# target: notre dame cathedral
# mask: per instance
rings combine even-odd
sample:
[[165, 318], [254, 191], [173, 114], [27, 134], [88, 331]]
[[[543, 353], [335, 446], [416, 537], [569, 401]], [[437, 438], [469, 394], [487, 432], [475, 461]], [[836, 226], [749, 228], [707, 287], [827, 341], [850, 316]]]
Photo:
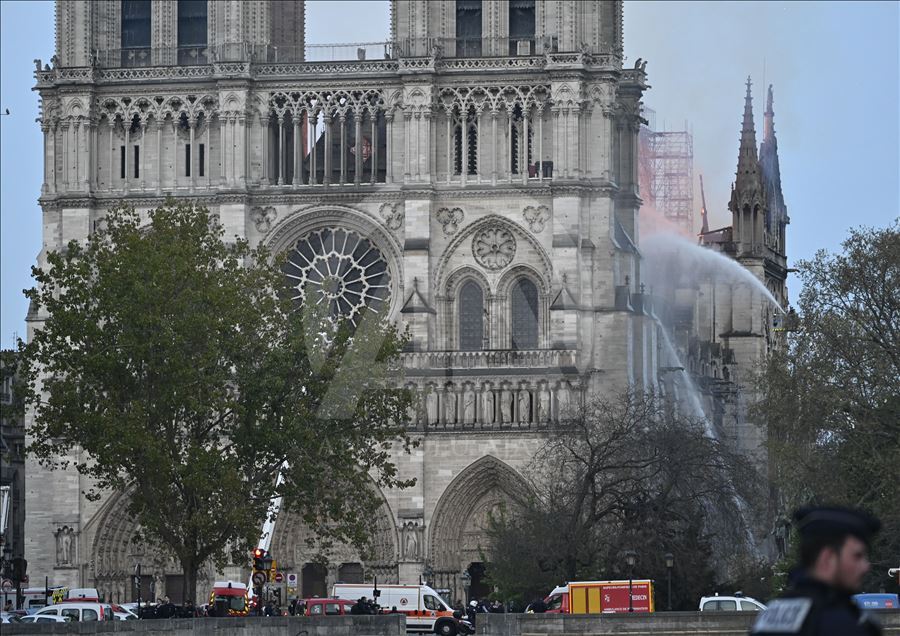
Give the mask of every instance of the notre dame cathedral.
[[[390, 0], [391, 34], [383, 49], [357, 48], [342, 61], [309, 61], [304, 0], [56, 0], [56, 55], [35, 69], [44, 143], [43, 248], [37, 262], [45, 267], [47, 252], [87, 237], [109, 208], [123, 200], [144, 212], [171, 196], [200, 203], [216, 215], [225, 232], [290, 255], [286, 274], [299, 293], [310, 288], [349, 316], [369, 307], [409, 327], [413, 342], [404, 357], [405, 381], [418, 397], [408, 424], [421, 443], [411, 454], [396, 457], [402, 477], [418, 480], [414, 488], [384, 493], [372, 557], [365, 559], [349, 548], [338, 551], [328, 567], [314, 563], [299, 519], [283, 513], [273, 537], [272, 553], [302, 596], [324, 595], [334, 581], [415, 582], [421, 575], [459, 599], [464, 581], [482, 595], [482, 519], [510, 493], [526, 488], [521, 472], [561, 411], [581, 401], [628, 385], [650, 389], [664, 384], [659, 313], [642, 282], [638, 158], [643, 93], [648, 87], [644, 65], [623, 65], [623, 1], [612, 0]], [[131, 542], [135, 523], [124, 514], [124, 493], [112, 493], [96, 503], [84, 500], [85, 478], [72, 471], [47, 472], [29, 459], [27, 478], [26, 556], [33, 576], [48, 575], [51, 585], [95, 586], [111, 600], [132, 600], [132, 569], [139, 560], [157, 595], [181, 596], [178, 564], [149, 556]], [[678, 348], [723, 431], [747, 452], [759, 452], [765, 429], [745, 419], [742, 405], [753, 398], [745, 378], [776, 339], [766, 299], [750, 286], [697, 280], [673, 326]], [[749, 85], [729, 227], [704, 233], [700, 241], [748, 268], [784, 305], [786, 269], [784, 235], [787, 214], [781, 194], [771, 108], [766, 111], [765, 139], [758, 157]], [[35, 306], [27, 317], [30, 334], [46, 319]]]

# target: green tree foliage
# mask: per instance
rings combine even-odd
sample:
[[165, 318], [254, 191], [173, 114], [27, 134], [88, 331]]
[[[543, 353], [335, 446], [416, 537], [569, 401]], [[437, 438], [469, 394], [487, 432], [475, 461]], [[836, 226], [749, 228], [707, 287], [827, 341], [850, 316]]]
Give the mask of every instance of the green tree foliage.
[[488, 575], [502, 597], [528, 602], [567, 581], [629, 578], [623, 552], [632, 548], [639, 554], [633, 576], [657, 580], [657, 603], [666, 604], [660, 585], [667, 577], [664, 555], [669, 552], [675, 556], [673, 607], [693, 610], [700, 595], [713, 589], [714, 575], [711, 565], [715, 559], [737, 560], [748, 547], [746, 529], [749, 520], [742, 501], [758, 501], [758, 481], [751, 466], [706, 432], [703, 423], [681, 417], [655, 396], [627, 392], [608, 399], [596, 399], [577, 412], [565, 425], [553, 430], [527, 472], [533, 489], [488, 521]]
[[759, 413], [769, 424], [769, 446], [774, 478], [780, 494], [780, 506], [786, 519], [797, 506], [808, 502], [833, 503], [868, 508], [885, 524], [872, 549], [873, 569], [869, 582], [873, 590], [892, 583], [886, 578], [887, 567], [895, 567], [900, 547], [900, 501], [896, 484], [900, 460], [900, 226], [897, 219], [885, 229], [852, 229], [839, 255], [819, 251], [812, 260], [799, 262], [798, 268], [803, 287], [799, 300], [797, 328], [787, 333], [787, 346], [772, 355], [761, 375], [760, 389], [767, 398], [759, 404]]
[[[354, 329], [310, 307], [293, 307], [277, 258], [240, 240], [229, 243], [207, 210], [169, 201], [143, 223], [133, 208], [111, 210], [104, 227], [83, 244], [71, 242], [63, 253], [48, 254], [49, 268], [33, 270], [38, 286], [26, 293], [46, 319], [24, 351], [23, 378], [32, 412], [30, 451], [49, 467], [74, 466], [94, 481], [89, 497], [116, 490], [129, 493], [129, 512], [139, 524], [140, 538], [181, 562], [188, 599], [194, 599], [198, 569], [209, 561], [222, 566], [231, 554], [244, 556], [258, 538], [265, 511], [275, 494], [324, 537], [364, 547], [377, 501], [370, 486], [403, 487], [388, 453], [394, 445], [410, 446], [402, 427], [410, 396], [389, 388], [405, 338], [374, 316]], [[280, 488], [274, 478], [284, 462], [290, 467]]]

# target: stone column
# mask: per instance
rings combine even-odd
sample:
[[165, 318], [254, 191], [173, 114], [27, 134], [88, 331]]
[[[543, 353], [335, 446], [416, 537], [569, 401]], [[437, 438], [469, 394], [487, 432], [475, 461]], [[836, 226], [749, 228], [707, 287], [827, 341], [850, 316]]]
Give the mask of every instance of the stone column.
[[394, 115], [392, 110], [385, 111], [386, 127], [386, 176], [385, 183], [393, 183], [393, 158], [392, 154], [393, 136], [393, 121]]
[[433, 112], [429, 109], [423, 112], [425, 123], [427, 145], [426, 152], [423, 153], [425, 165], [424, 169], [426, 182], [432, 182], [432, 157], [434, 150], [434, 145], [433, 141], [434, 135], [433, 124]]
[[196, 179], [196, 168], [197, 162], [195, 148], [195, 133], [196, 119], [192, 117], [188, 119], [189, 133], [190, 162], [186, 165], [186, 169], [190, 174], [190, 191], [193, 195], [195, 191]]
[[469, 146], [468, 139], [468, 110], [467, 108], [461, 111], [461, 137], [462, 141], [461, 148], [461, 182], [464, 187], [467, 183]]
[[138, 163], [139, 169], [140, 187], [141, 191], [144, 191], [146, 178], [146, 147], [145, 142], [147, 122], [145, 118], [141, 122], [141, 130], [140, 153], [139, 161]]
[[297, 188], [301, 181], [300, 175], [301, 171], [300, 157], [302, 156], [301, 142], [300, 138], [301, 132], [300, 119], [292, 112], [293, 134], [292, 159], [293, 159], [292, 182], [293, 187]]
[[279, 142], [278, 155], [278, 174], [277, 185], [284, 185], [285, 181], [284, 177], [285, 165], [285, 154], [284, 115], [279, 113], [277, 121], [278, 125]]
[[[130, 130], [133, 119], [130, 119], [126, 122], [123, 121], [124, 135], [124, 147], [125, 151], [124, 164], [124, 175], [123, 192], [128, 193], [130, 189], [130, 179], [127, 160], [130, 142]], [[120, 160], [122, 160], [121, 153], [120, 154]]]
[[220, 183], [223, 187], [227, 181], [226, 139], [227, 116], [220, 112], [218, 115], [219, 133], [220, 157]]
[[211, 173], [210, 169], [211, 163], [210, 159], [211, 153], [211, 146], [210, 142], [211, 136], [211, 121], [208, 113], [204, 113], [205, 135], [205, 150], [203, 160], [204, 175], [206, 183], [205, 185], [208, 192], [211, 188]]
[[341, 144], [340, 159], [340, 176], [339, 181], [342, 186], [346, 181], [346, 114], [342, 111], [339, 115], [340, 135]]
[[491, 116], [492, 142], [491, 152], [492, 162], [491, 181], [492, 185], [496, 185], [497, 179], [497, 156], [498, 152], [497, 141], [497, 123], [498, 113], [496, 109], [492, 109], [490, 114]]
[[520, 169], [522, 176], [523, 185], [527, 184], [529, 176], [528, 172], [529, 166], [529, 122], [531, 114], [529, 106], [523, 106], [523, 128], [522, 159]]
[[543, 107], [539, 106], [537, 111], [538, 117], [538, 127], [537, 160], [536, 165], [539, 161], [538, 170], [538, 179], [540, 183], [543, 179], [543, 164], [544, 160], [542, 151], [543, 135]]
[[114, 164], [114, 137], [115, 117], [108, 117], [107, 119], [109, 132], [108, 147], [108, 158], [107, 190], [112, 192], [113, 188]]
[[173, 175], [172, 190], [173, 192], [177, 191], [178, 185], [178, 167], [177, 169], [178, 161], [178, 141], [177, 137], [178, 127], [178, 120], [173, 113], [172, 126], [172, 132], [173, 136], [172, 145], [172, 157]]
[[[371, 114], [371, 137], [370, 141], [371, 148], [370, 157], [371, 161], [370, 166], [370, 182], [375, 185], [377, 172], [378, 141], [377, 136], [377, 111], [373, 111]], [[328, 145], [330, 155], [330, 142]], [[326, 166], [326, 176], [328, 172], [328, 170]]]
[[162, 156], [163, 152], [162, 143], [162, 133], [163, 121], [162, 121], [154, 117], [154, 123], [156, 131], [157, 149], [157, 159], [156, 182], [155, 192], [157, 196], [161, 195], [163, 175], [163, 169]]
[[69, 122], [67, 119], [62, 121], [61, 125], [62, 133], [62, 143], [63, 147], [62, 154], [63, 189], [67, 191], [69, 188], [69, 162], [68, 158], [69, 150]]
[[355, 159], [355, 168], [354, 181], [355, 185], [359, 185], [361, 183], [362, 161], [363, 157], [362, 144], [362, 118], [364, 115], [364, 110], [359, 110], [355, 115], [354, 119], [355, 123], [355, 146], [356, 150]]
[[50, 139], [52, 128], [48, 122], [42, 120], [40, 127], [43, 134], [43, 147], [44, 151], [43, 172], [43, 180], [41, 188], [42, 195], [50, 192], [50, 162], [52, 155]]
[[454, 170], [452, 151], [453, 140], [452, 127], [452, 110], [450, 111], [445, 111], [446, 115], [446, 150], [447, 172], [446, 179], [447, 183], [450, 183]]
[[325, 141], [324, 146], [324, 160], [323, 185], [329, 185], [331, 181], [331, 176], [333, 159], [332, 155], [333, 139], [333, 112], [323, 111], [323, 117], [325, 129], [324, 136]]
[[269, 137], [270, 131], [269, 112], [259, 113], [259, 120], [261, 133], [261, 185], [270, 185], [269, 174], [269, 163], [270, 159], [269, 152]]
[[236, 164], [236, 184], [242, 188], [246, 187], [246, 175], [247, 155], [246, 132], [246, 116], [242, 111], [234, 120], [236, 143], [235, 156]]

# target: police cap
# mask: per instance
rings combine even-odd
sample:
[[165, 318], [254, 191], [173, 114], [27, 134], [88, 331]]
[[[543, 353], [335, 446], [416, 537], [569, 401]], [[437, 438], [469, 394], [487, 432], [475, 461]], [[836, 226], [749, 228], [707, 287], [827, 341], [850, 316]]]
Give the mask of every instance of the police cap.
[[853, 535], [868, 544], [873, 535], [879, 531], [881, 524], [877, 518], [861, 510], [837, 506], [819, 507], [808, 506], [798, 509], [794, 514], [794, 519], [798, 530], [802, 538], [807, 539], [824, 535]]

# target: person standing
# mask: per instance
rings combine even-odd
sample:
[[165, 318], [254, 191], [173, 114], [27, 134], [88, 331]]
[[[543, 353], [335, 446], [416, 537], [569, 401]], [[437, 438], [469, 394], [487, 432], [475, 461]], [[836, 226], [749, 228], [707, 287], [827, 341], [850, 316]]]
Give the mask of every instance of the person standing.
[[876, 622], [855, 604], [851, 596], [860, 591], [865, 574], [869, 571], [868, 549], [871, 539], [878, 531], [881, 524], [876, 518], [862, 511], [841, 507], [804, 507], [794, 513], [795, 524], [800, 537], [800, 567], [792, 573], [790, 587], [761, 613], [750, 630], [750, 635], [853, 636], [879, 636], [882, 632]]

